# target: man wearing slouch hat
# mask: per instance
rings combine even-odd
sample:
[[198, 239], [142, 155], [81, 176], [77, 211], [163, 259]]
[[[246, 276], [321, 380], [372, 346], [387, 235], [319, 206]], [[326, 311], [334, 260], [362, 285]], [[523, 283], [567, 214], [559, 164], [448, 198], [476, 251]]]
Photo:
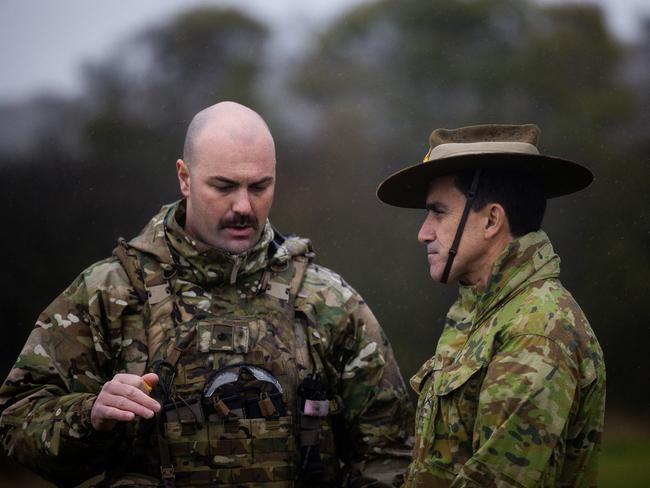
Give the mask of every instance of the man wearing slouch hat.
[[381, 201], [398, 207], [426, 209], [426, 217], [417, 237], [425, 246], [432, 280], [459, 285], [459, 296], [449, 312], [435, 352], [410, 381], [419, 397], [416, 419], [416, 442], [404, 487], [506, 487], [595, 486], [597, 459], [601, 443], [605, 403], [605, 369], [602, 350], [581, 308], [559, 280], [560, 261], [541, 225], [548, 199], [583, 190], [594, 179], [590, 170], [574, 162], [541, 154], [537, 147], [539, 127], [530, 125], [481, 125], [450, 130], [437, 128], [430, 136], [430, 149], [423, 162], [399, 171], [382, 182], [377, 193]]

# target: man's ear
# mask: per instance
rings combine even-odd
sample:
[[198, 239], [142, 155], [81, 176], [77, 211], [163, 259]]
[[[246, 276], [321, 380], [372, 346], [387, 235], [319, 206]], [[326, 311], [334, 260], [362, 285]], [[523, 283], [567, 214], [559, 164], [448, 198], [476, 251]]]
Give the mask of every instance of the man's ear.
[[176, 168], [181, 192], [184, 197], [188, 199], [190, 192], [190, 172], [188, 167], [186, 163], [181, 159], [176, 160]]
[[509, 226], [504, 208], [499, 203], [489, 203], [485, 209], [485, 227], [484, 234], [486, 239], [489, 239], [500, 233], [503, 230], [509, 230]]

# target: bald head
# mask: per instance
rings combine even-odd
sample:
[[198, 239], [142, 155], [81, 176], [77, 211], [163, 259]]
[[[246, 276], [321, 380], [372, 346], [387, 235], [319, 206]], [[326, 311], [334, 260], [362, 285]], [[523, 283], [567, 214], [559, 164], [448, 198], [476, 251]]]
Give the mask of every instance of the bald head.
[[205, 146], [215, 146], [223, 149], [236, 147], [246, 150], [254, 147], [267, 151], [272, 151], [275, 158], [275, 148], [272, 136], [266, 123], [259, 114], [249, 108], [235, 102], [225, 101], [206, 108], [195, 115], [188, 128], [183, 151], [183, 159], [190, 169], [200, 160]]
[[239, 254], [251, 248], [260, 238], [269, 214], [274, 196], [276, 160], [274, 142], [267, 125], [259, 115], [248, 108], [234, 102], [222, 102], [207, 108], [196, 115], [188, 127], [183, 158], [175, 162], [181, 191], [186, 200], [185, 230], [198, 241], [234, 254]]

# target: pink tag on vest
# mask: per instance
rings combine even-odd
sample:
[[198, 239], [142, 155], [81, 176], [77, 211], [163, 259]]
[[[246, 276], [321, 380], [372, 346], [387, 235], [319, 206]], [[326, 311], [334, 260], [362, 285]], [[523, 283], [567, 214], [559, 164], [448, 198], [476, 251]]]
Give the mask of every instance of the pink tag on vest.
[[329, 405], [329, 401], [325, 400], [319, 401], [306, 399], [304, 406], [304, 414], [307, 416], [321, 417], [325, 417], [328, 415]]

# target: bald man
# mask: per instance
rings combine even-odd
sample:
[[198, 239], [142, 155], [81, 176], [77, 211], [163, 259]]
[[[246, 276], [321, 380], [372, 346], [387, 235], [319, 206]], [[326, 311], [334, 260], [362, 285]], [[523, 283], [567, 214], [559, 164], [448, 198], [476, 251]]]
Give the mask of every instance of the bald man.
[[409, 449], [402, 450], [410, 435], [412, 409], [389, 343], [363, 298], [335, 273], [315, 264], [309, 240], [296, 237], [285, 238], [267, 221], [274, 195], [276, 158], [273, 137], [260, 115], [234, 102], [222, 102], [197, 113], [188, 128], [183, 157], [175, 162], [183, 200], [164, 206], [135, 239], [120, 242], [110, 258], [91, 265], [43, 312], [0, 392], [0, 438], [9, 455], [58, 485], [183, 487], [190, 486], [286, 487], [301, 486], [389, 486], [407, 466]]

